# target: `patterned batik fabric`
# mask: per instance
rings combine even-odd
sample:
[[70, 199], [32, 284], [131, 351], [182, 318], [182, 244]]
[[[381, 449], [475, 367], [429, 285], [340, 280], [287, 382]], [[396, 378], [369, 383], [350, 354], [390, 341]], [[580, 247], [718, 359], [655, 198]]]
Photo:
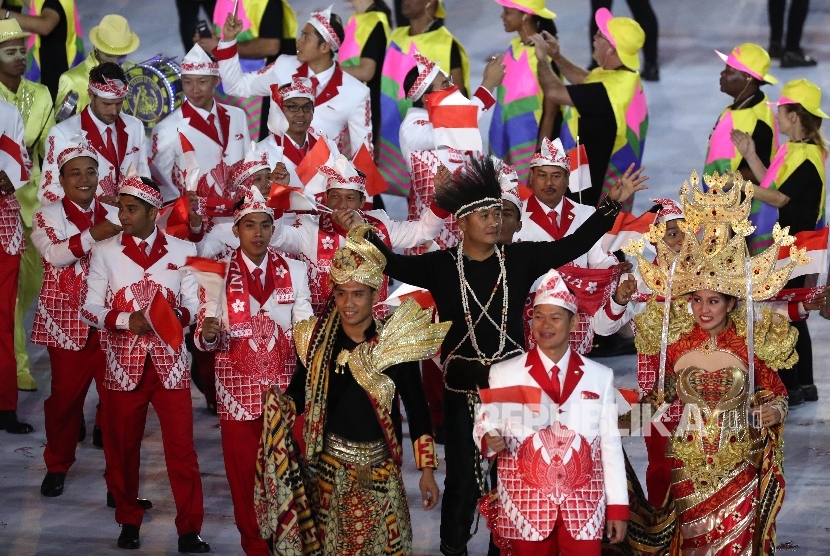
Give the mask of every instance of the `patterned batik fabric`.
[[355, 467], [350, 464], [344, 464], [324, 453], [320, 457], [317, 473], [318, 494], [317, 499], [313, 501], [319, 525], [324, 554], [334, 556], [407, 555], [412, 554], [412, 531], [405, 490], [399, 467], [390, 456], [384, 462], [372, 466], [372, 486], [370, 490], [363, 489], [357, 484]]

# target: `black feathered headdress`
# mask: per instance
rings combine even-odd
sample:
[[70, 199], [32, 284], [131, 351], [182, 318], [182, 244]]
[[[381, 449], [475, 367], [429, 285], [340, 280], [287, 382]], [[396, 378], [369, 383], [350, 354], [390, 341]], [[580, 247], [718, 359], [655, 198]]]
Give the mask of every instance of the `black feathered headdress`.
[[453, 214], [457, 220], [476, 211], [502, 206], [501, 197], [501, 189], [497, 170], [491, 157], [483, 157], [474, 158], [465, 165], [462, 171], [454, 175], [452, 185], [435, 191], [435, 203], [442, 209]]

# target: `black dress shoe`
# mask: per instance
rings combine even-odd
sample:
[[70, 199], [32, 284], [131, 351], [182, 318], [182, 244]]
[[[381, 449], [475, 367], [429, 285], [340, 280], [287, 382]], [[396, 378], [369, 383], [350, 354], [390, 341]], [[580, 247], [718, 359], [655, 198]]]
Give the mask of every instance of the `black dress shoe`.
[[202, 540], [197, 531], [179, 536], [178, 543], [178, 552], [183, 553], [206, 553], [210, 552], [210, 547], [208, 543]]
[[78, 442], [80, 443], [84, 441], [86, 437], [87, 432], [86, 429], [86, 424], [85, 419], [82, 415], [82, 418], [79, 431]]
[[783, 56], [784, 50], [782, 43], [780, 42], [771, 42], [768, 49], [768, 54], [771, 59], [779, 59]]
[[140, 546], [139, 532], [140, 530], [138, 526], [127, 524], [122, 525], [122, 529], [117, 541], [118, 548], [127, 549], [138, 549]]
[[100, 427], [96, 425], [93, 429], [92, 439], [92, 443], [95, 447], [103, 449], [103, 442], [102, 431]]
[[781, 59], [781, 68], [808, 67], [816, 66], [818, 62], [810, 56], [804, 54], [802, 48], [794, 51], [785, 51]]
[[218, 413], [217, 407], [217, 403], [215, 402], [208, 402], [206, 403], [207, 411], [213, 415], [217, 415]]
[[56, 497], [63, 494], [66, 473], [55, 473], [47, 472], [41, 486], [41, 494], [48, 497]]
[[[136, 500], [138, 503], [145, 511], [153, 508], [153, 504], [150, 500], [141, 498], [137, 498]], [[116, 508], [116, 505], [113, 494], [107, 491], [107, 507], [112, 508]]]
[[802, 392], [804, 401], [807, 402], [811, 402], [818, 401], [818, 395], [816, 386], [814, 385], [802, 386], [800, 387]]
[[11, 434], [29, 434], [34, 430], [31, 424], [19, 421], [15, 411], [11, 410], [0, 411], [0, 428]]
[[804, 403], [805, 397], [803, 392], [800, 388], [796, 390], [788, 390], [788, 407], [791, 407], [801, 405]]
[[645, 63], [641, 72], [641, 78], [646, 81], [656, 82], [660, 80], [659, 73], [659, 67], [655, 64]]

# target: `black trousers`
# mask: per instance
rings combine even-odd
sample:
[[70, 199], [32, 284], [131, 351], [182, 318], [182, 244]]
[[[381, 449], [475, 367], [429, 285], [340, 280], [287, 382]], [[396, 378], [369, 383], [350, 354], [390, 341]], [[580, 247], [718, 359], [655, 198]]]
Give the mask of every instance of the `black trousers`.
[[[800, 47], [804, 24], [809, 10], [809, 0], [791, 0], [787, 25], [787, 32], [785, 50], [790, 51], [797, 51]], [[786, 0], [768, 0], [768, 11], [770, 30], [770, 43], [783, 43], [783, 37], [784, 19], [786, 4]]]
[[216, 4], [216, 0], [176, 0], [176, 5], [179, 17], [179, 29], [182, 43], [185, 52], [189, 52], [193, 45], [192, 39], [196, 31], [196, 24], [200, 18], [199, 13], [200, 8], [203, 8], [205, 12], [205, 17], [212, 29], [212, 19]]
[[779, 371], [779, 375], [787, 390], [798, 390], [801, 385], [807, 386], [814, 384], [813, 371], [812, 345], [809, 330], [806, 321], [798, 321], [790, 323], [798, 330], [799, 335], [796, 343], [795, 350], [799, 356], [799, 361], [790, 369], [783, 369]]
[[[645, 34], [645, 42], [643, 48], [644, 59], [647, 64], [658, 65], [658, 49], [659, 27], [658, 21], [655, 13], [650, 4], [650, 0], [626, 0], [634, 19], [640, 24]], [[598, 9], [604, 7], [610, 10], [612, 6], [613, 0], [591, 0], [590, 33], [590, 38], [591, 43], [598, 29], [595, 20], [594, 15]]]
[[[472, 436], [474, 424], [467, 407], [467, 395], [445, 389], [443, 402], [444, 416], [446, 476], [442, 501], [440, 532], [441, 550], [443, 554], [466, 554], [466, 546], [469, 539], [478, 501], [483, 494], [480, 490], [475, 471], [477, 449]], [[493, 544], [491, 535], [488, 556], [498, 556], [499, 549]], [[496, 465], [491, 470], [491, 489], [495, 486]], [[482, 520], [480, 527], [486, 527]]]

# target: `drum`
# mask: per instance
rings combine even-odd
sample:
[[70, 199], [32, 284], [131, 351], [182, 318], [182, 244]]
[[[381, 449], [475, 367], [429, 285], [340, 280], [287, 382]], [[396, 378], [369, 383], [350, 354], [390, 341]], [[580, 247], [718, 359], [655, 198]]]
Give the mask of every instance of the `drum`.
[[75, 114], [77, 105], [79, 98], [79, 94], [74, 91], [69, 91], [65, 96], [55, 116], [55, 122], [59, 123], [65, 120]]
[[154, 125], [171, 113], [182, 104], [184, 97], [181, 81], [180, 67], [173, 59], [158, 56], [134, 66], [125, 72], [128, 80], [128, 93], [124, 101], [123, 112], [133, 115], [142, 121], [149, 137]]

